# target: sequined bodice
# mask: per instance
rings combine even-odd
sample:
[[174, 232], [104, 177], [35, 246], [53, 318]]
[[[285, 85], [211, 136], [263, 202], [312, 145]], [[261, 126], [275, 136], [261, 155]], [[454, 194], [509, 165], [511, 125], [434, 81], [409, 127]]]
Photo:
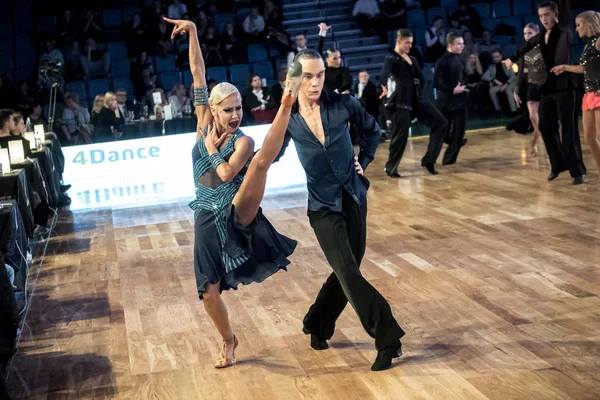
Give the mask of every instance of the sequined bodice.
[[536, 46], [524, 55], [525, 68], [527, 69], [527, 81], [532, 84], [539, 85], [541, 86], [545, 84], [547, 77], [547, 73], [542, 51], [540, 45]]
[[[209, 210], [217, 212], [221, 211], [231, 203], [243, 180], [248, 164], [229, 182], [223, 182], [218, 175], [213, 167], [206, 148], [203, 135], [201, 135], [192, 152], [192, 156], [194, 172], [195, 190], [196, 199], [189, 204], [192, 209], [197, 210]], [[235, 142], [245, 134], [238, 130], [223, 147], [219, 151], [227, 162], [235, 150]]]
[[600, 51], [597, 50], [596, 43], [600, 36], [593, 36], [588, 42], [581, 55], [580, 62], [584, 71], [584, 85], [586, 93], [593, 92], [600, 92]]

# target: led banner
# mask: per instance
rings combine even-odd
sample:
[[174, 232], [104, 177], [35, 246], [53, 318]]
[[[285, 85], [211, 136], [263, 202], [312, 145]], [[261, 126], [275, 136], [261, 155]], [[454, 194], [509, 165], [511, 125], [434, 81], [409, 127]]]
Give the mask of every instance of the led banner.
[[[194, 133], [130, 140], [69, 147], [64, 147], [65, 163], [64, 181], [72, 185], [69, 194], [72, 199], [71, 210], [105, 207], [128, 207], [162, 203], [194, 196], [191, 152], [196, 139]], [[305, 175], [299, 162], [293, 143], [289, 145], [284, 157], [270, 169], [267, 181], [267, 194], [275, 192], [291, 190], [305, 190]], [[270, 125], [246, 127], [242, 131], [254, 139], [256, 150], [261, 147]]]

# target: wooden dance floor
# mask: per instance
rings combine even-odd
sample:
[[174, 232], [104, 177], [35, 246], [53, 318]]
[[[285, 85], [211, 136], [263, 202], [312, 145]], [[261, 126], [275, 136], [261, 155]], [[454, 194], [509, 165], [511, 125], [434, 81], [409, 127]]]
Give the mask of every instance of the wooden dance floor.
[[388, 372], [369, 371], [376, 354], [373, 340], [365, 333], [350, 306], [341, 317], [328, 351], [313, 351], [301, 330], [303, 317], [330, 270], [305, 216], [305, 194], [272, 196], [264, 202], [265, 213], [278, 230], [300, 242], [288, 272], [281, 272], [267, 281], [223, 294], [240, 343], [237, 366], [222, 371], [213, 368], [221, 343], [196, 294], [193, 270], [193, 215], [185, 199], [171, 205], [119, 210], [100, 210], [60, 214], [55, 235], [49, 240], [45, 259], [36, 256], [29, 285], [34, 295], [8, 381], [9, 391], [15, 399], [362, 399], [600, 399], [600, 180], [584, 143], [588, 173], [586, 185], [572, 186], [567, 172], [551, 184], [545, 180], [549, 172], [546, 157], [529, 158], [524, 148], [528, 138], [504, 131], [471, 134], [456, 166], [438, 167], [441, 174], [433, 177], [418, 165], [428, 141], [411, 141], [401, 167], [402, 180], [389, 180], [382, 171], [389, 145], [383, 144], [367, 174], [373, 184], [369, 192], [368, 245], [361, 271], [390, 302], [396, 317], [406, 332], [403, 355]]

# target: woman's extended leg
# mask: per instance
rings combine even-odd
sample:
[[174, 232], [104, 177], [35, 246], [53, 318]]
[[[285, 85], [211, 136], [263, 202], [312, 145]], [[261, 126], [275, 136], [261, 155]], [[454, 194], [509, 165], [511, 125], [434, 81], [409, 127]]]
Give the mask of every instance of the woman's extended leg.
[[599, 136], [600, 132], [600, 108], [595, 110], [583, 111], [583, 122], [584, 134], [595, 162], [600, 172], [600, 140]]
[[240, 222], [245, 225], [249, 225], [255, 218], [264, 194], [267, 174], [268, 170], [281, 151], [291, 114], [291, 109], [296, 99], [297, 91], [300, 81], [295, 78], [291, 80], [288, 75], [288, 80], [285, 87], [281, 105], [261, 148], [256, 154], [251, 162], [243, 182], [232, 202], [234, 206]]
[[539, 102], [535, 101], [531, 101], [527, 103], [530, 119], [534, 129], [533, 136], [530, 146], [531, 146], [530, 153], [533, 157], [538, 156], [537, 143], [541, 135], [539, 128]]
[[223, 345], [220, 356], [215, 365], [218, 368], [222, 368], [235, 364], [235, 349], [237, 346], [237, 341], [230, 324], [229, 321], [227, 308], [220, 294], [220, 282], [213, 284], [207, 283], [203, 296], [203, 302], [206, 312], [212, 320], [215, 326], [223, 338]]

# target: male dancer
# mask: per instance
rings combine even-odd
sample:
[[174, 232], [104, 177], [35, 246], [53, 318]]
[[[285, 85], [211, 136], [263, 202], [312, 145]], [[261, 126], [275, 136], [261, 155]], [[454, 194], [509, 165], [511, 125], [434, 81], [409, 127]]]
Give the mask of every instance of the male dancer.
[[[366, 247], [366, 216], [367, 212], [366, 193], [370, 182], [362, 174], [372, 160], [381, 136], [380, 130], [374, 118], [368, 114], [355, 98], [348, 95], [324, 92], [325, 67], [321, 55], [313, 50], [304, 50], [295, 57], [302, 64], [303, 78], [299, 92], [298, 102], [294, 105], [282, 150], [278, 158], [282, 156], [290, 140], [294, 139], [296, 149], [306, 174], [309, 194], [308, 205], [308, 216], [321, 247], [333, 270], [304, 319], [304, 333], [311, 335], [311, 345], [316, 351], [328, 348], [327, 340], [332, 337], [336, 321], [349, 301], [355, 310], [364, 328], [375, 341], [378, 355], [371, 369], [377, 371], [390, 368], [393, 358], [402, 355], [400, 338], [405, 334], [397, 323], [386, 300], [362, 275], [359, 268]], [[355, 157], [348, 126], [349, 121], [359, 130], [360, 154]]]
[[433, 105], [422, 98], [421, 84], [425, 81], [416, 59], [408, 54], [413, 44], [413, 33], [407, 29], [399, 29], [397, 33], [397, 37], [394, 52], [386, 56], [380, 80], [383, 84], [381, 98], [387, 97], [388, 109], [392, 114], [392, 131], [388, 161], [385, 167], [386, 174], [394, 179], [400, 177], [397, 171], [407, 144], [410, 125], [413, 118], [417, 118], [431, 128], [430, 139], [428, 149], [420, 164], [432, 174], [439, 174], [435, 169], [435, 164], [443, 145], [448, 127], [448, 123], [445, 117]]
[[442, 164], [447, 166], [456, 162], [460, 149], [467, 142], [464, 138], [466, 126], [468, 102], [469, 101], [468, 90], [465, 85], [467, 75], [465, 63], [461, 54], [464, 47], [464, 41], [462, 37], [453, 33], [449, 33], [446, 37], [447, 49], [448, 51], [436, 62], [434, 76], [434, 88], [438, 90], [437, 106], [452, 127], [452, 134], [449, 126], [448, 131], [448, 135], [445, 140], [449, 145], [444, 155]]

